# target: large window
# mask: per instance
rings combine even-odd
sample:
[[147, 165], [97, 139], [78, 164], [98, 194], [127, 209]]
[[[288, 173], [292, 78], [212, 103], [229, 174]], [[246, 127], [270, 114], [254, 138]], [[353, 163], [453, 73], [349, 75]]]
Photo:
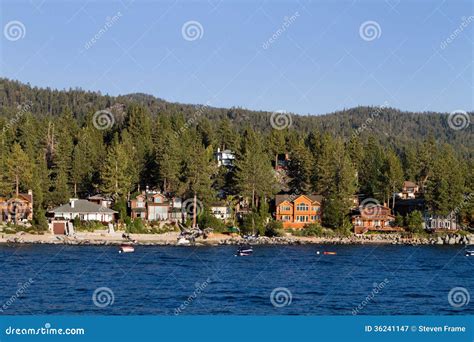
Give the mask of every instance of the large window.
[[299, 222], [308, 222], [308, 216], [296, 216], [296, 221]]
[[291, 209], [291, 207], [289, 206], [283, 206], [282, 208], [281, 206], [281, 211], [290, 211]]
[[308, 205], [304, 203], [301, 203], [297, 205], [296, 209], [299, 211], [308, 211], [309, 207]]

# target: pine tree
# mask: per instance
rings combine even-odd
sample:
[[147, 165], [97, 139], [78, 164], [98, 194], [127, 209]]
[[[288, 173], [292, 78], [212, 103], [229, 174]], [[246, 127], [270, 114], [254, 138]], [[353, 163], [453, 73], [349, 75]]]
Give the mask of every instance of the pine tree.
[[103, 183], [102, 188], [104, 192], [112, 194], [118, 197], [125, 198], [132, 189], [132, 181], [130, 173], [130, 162], [131, 164], [130, 156], [122, 144], [118, 141], [118, 137], [116, 136], [111, 146], [109, 147], [101, 175]]
[[212, 169], [210, 160], [212, 155], [212, 150], [206, 150], [195, 132], [191, 132], [191, 143], [188, 150], [191, 152], [186, 155], [183, 165], [182, 179], [184, 190], [184, 194], [193, 198], [193, 211], [192, 215], [193, 221], [193, 227], [196, 226], [197, 212], [198, 205], [197, 202], [198, 198], [202, 199], [204, 202], [208, 202], [213, 195], [211, 187], [211, 179]]
[[386, 153], [386, 157], [384, 171], [385, 185], [386, 185], [384, 198], [386, 197], [388, 203], [391, 196], [393, 197], [392, 202], [392, 209], [395, 205], [395, 192], [401, 189], [403, 182], [403, 172], [400, 160], [396, 154], [391, 148]]
[[311, 187], [311, 175], [313, 164], [313, 159], [311, 154], [307, 148], [302, 141], [292, 150], [292, 154], [289, 162], [288, 169], [288, 174], [291, 179], [289, 183], [290, 187], [292, 193], [308, 193]]
[[[255, 210], [258, 206], [258, 202], [259, 198], [272, 196], [276, 192], [275, 185], [275, 177], [266, 154], [264, 153], [260, 142], [252, 136], [250, 136], [246, 139], [254, 141], [252, 149], [248, 148], [236, 163], [236, 171], [235, 176], [236, 186], [242, 196], [250, 198], [252, 207]], [[250, 146], [249, 141], [246, 146]]]
[[10, 150], [10, 154], [7, 160], [7, 176], [13, 187], [17, 198], [21, 189], [25, 190], [31, 184], [32, 174], [32, 164], [27, 155], [18, 143], [15, 143]]

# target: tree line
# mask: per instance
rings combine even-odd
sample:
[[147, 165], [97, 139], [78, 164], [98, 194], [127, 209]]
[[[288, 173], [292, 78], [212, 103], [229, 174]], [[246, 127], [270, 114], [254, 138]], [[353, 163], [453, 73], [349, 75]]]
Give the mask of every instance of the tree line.
[[[353, 195], [358, 194], [393, 206], [393, 193], [400, 190], [404, 179], [421, 183], [427, 206], [432, 212], [445, 215], [461, 207], [459, 213], [463, 222], [473, 225], [473, 202], [464, 203], [466, 196], [473, 192], [473, 163], [472, 128], [462, 131], [449, 131], [442, 122], [442, 114], [401, 113], [392, 109], [382, 109], [372, 126], [362, 131], [355, 131], [364, 121], [364, 113], [372, 111], [369, 106], [318, 117], [292, 116], [293, 126], [277, 130], [270, 125], [270, 113], [248, 111], [241, 109], [219, 109], [211, 107], [173, 104], [145, 95], [133, 95], [114, 97], [78, 90], [61, 91], [35, 88], [13, 81], [1, 80], [0, 100], [2, 105], [0, 113], [1, 144], [0, 155], [0, 195], [11, 195], [19, 191], [34, 190], [35, 221], [44, 222], [45, 210], [66, 202], [72, 196], [83, 197], [98, 193], [114, 195], [122, 216], [126, 214], [126, 203], [132, 194], [146, 187], [184, 198], [197, 198], [207, 206], [219, 198], [229, 201], [238, 197], [247, 198], [251, 211], [248, 218], [253, 226], [261, 226], [269, 216], [271, 201], [276, 193], [283, 192], [293, 194], [318, 193], [324, 196], [323, 225], [334, 228], [347, 226]], [[217, 148], [232, 150], [236, 155], [235, 168], [218, 167], [214, 157]], [[278, 154], [290, 155], [287, 174], [276, 173], [273, 168]], [[104, 128], [98, 125], [96, 112], [106, 110], [111, 113], [111, 125]]]

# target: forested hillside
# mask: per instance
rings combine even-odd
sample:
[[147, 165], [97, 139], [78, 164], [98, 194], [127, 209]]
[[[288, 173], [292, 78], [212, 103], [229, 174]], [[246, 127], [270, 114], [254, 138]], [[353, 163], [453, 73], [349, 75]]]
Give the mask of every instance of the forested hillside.
[[[207, 205], [218, 197], [241, 196], [248, 198], [252, 208], [255, 222], [269, 215], [269, 201], [279, 190], [294, 193], [318, 192], [325, 197], [324, 224], [329, 227], [343, 226], [349, 209], [351, 194], [360, 193], [387, 203], [393, 192], [399, 190], [403, 180], [414, 180], [424, 185], [427, 203], [433, 211], [445, 214], [459, 207], [468, 193], [473, 193], [473, 156], [474, 149], [473, 124], [458, 130], [448, 126], [448, 114], [401, 112], [395, 109], [382, 107], [360, 107], [324, 115], [310, 116], [254, 111], [237, 108], [228, 109], [172, 103], [145, 94], [136, 94], [114, 97], [76, 89], [64, 91], [38, 88], [1, 78], [0, 89], [1, 168], [0, 194], [9, 195], [18, 190], [34, 189], [36, 218], [44, 214], [44, 209], [66, 202], [73, 194], [80, 197], [100, 192], [115, 195], [122, 208], [130, 194], [147, 186], [186, 198], [196, 196]], [[271, 166], [276, 154], [289, 153], [288, 184], [277, 180]], [[218, 168], [212, 156], [218, 147], [236, 151], [237, 159], [235, 168]], [[473, 208], [463, 204], [462, 213], [464, 221], [470, 221]]]

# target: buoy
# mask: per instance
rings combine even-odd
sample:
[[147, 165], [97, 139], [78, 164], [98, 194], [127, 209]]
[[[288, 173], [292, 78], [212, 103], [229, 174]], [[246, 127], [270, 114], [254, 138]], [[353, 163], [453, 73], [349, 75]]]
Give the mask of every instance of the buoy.
[[337, 253], [335, 252], [328, 252], [326, 251], [322, 254], [327, 255], [337, 255]]
[[320, 253], [320, 251], [317, 251], [316, 254], [319, 255]]

